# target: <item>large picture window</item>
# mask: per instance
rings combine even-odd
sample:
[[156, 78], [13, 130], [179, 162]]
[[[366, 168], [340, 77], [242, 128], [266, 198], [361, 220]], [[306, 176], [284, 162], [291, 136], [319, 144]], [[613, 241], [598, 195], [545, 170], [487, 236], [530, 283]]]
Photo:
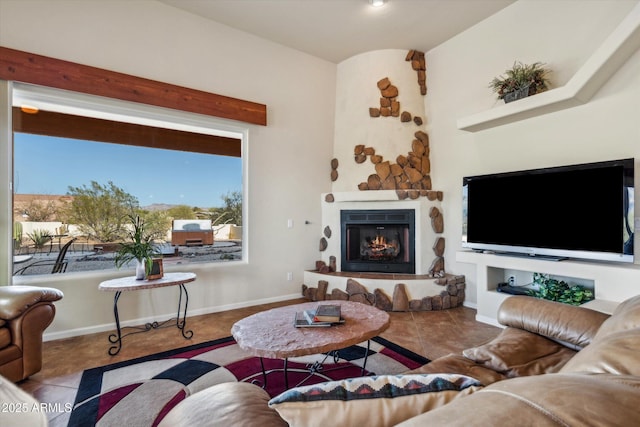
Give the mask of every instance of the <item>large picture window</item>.
[[[247, 133], [214, 119], [147, 106], [139, 106], [78, 94], [71, 94], [44, 88], [22, 88], [15, 92], [13, 112], [13, 183], [13, 220], [14, 278], [18, 276], [112, 269], [116, 268], [114, 258], [119, 248], [130, 236], [130, 218], [138, 216], [143, 219], [165, 266], [198, 262], [227, 262], [243, 260], [243, 148]], [[121, 268], [135, 269], [133, 264]]]

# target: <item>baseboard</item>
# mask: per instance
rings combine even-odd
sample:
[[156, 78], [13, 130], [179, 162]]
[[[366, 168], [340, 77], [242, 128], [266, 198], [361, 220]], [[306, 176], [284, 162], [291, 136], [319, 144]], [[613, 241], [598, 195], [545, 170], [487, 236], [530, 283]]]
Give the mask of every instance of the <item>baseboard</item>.
[[[281, 296], [241, 302], [192, 310], [187, 310], [187, 318], [202, 315], [226, 311], [258, 305], [279, 302], [301, 298], [300, 293], [285, 295]], [[111, 322], [107, 324], [96, 325], [82, 328], [78, 328], [61, 331], [45, 333], [43, 335], [43, 341], [50, 341], [103, 332], [115, 330], [115, 322]], [[149, 317], [133, 319], [121, 322], [121, 327], [136, 326], [141, 325], [155, 321], [161, 318], [168, 318], [175, 317], [175, 312], [172, 312]]]
[[473, 302], [464, 301], [463, 304], [463, 306], [477, 310], [477, 304]]
[[502, 328], [506, 327], [505, 326], [498, 323], [496, 319], [486, 316], [476, 314], [475, 320], [479, 322], [485, 323], [494, 326]]

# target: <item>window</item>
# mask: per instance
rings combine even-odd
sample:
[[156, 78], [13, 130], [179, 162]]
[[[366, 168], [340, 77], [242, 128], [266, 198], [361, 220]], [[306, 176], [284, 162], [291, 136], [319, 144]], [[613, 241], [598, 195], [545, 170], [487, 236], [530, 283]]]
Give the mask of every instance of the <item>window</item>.
[[114, 256], [120, 242], [127, 240], [127, 215], [139, 215], [145, 220], [166, 266], [172, 263], [225, 262], [243, 259], [242, 225], [244, 168], [242, 154], [247, 134], [246, 129], [235, 128], [217, 119], [86, 95], [16, 84], [13, 103], [14, 159], [14, 195], [13, 212], [14, 272], [20, 275], [51, 274], [56, 255], [64, 253], [65, 272], [115, 269]]

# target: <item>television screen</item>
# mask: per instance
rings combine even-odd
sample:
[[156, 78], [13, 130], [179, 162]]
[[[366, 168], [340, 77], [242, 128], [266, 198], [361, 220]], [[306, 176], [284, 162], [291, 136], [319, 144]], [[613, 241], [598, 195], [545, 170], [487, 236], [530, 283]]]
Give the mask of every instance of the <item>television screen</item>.
[[467, 177], [463, 178], [463, 247], [518, 254], [633, 262], [634, 192], [634, 159], [612, 161]]

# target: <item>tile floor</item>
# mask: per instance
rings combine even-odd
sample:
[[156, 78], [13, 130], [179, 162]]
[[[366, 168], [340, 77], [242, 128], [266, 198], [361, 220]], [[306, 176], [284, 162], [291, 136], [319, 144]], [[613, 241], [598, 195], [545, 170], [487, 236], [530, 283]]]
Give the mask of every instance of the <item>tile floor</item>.
[[[229, 336], [231, 327], [239, 319], [260, 311], [288, 304], [306, 302], [302, 299], [262, 305], [187, 318], [187, 327], [195, 332], [192, 339], [186, 341], [174, 327], [161, 329], [126, 337], [119, 355], [109, 356], [107, 352], [109, 347], [108, 336], [111, 332], [107, 332], [45, 342], [43, 353], [43, 370], [18, 385], [42, 402], [66, 404], [73, 403], [81, 374], [83, 370], [189, 345]], [[391, 325], [381, 336], [432, 360], [441, 356], [483, 343], [495, 337], [500, 332], [499, 328], [475, 321], [475, 309], [459, 307], [454, 309], [431, 312], [391, 312]], [[50, 427], [67, 426], [68, 413], [49, 413]]]

